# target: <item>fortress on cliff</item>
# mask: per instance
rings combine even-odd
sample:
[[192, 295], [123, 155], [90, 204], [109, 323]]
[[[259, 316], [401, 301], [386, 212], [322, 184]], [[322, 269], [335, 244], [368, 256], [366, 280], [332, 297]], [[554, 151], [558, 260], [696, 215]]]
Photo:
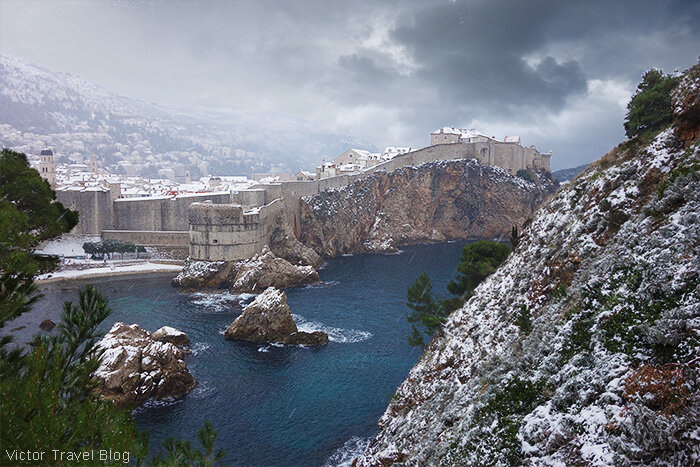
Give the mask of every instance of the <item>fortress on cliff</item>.
[[533, 147], [523, 147], [519, 137], [507, 137], [501, 141], [473, 130], [466, 130], [444, 127], [430, 134], [430, 146], [417, 150], [398, 154], [388, 160], [364, 167], [360, 171], [322, 178], [257, 184], [246, 190], [141, 198], [120, 198], [118, 190], [108, 186], [99, 189], [57, 190], [57, 199], [66, 206], [79, 211], [80, 221], [73, 233], [99, 235], [104, 239], [115, 239], [132, 242], [138, 245], [166, 248], [179, 251], [192, 259], [210, 261], [247, 259], [259, 252], [270, 240], [275, 223], [282, 217], [298, 238], [300, 234], [300, 201], [302, 196], [311, 196], [327, 190], [346, 186], [377, 171], [390, 172], [400, 168], [439, 160], [476, 159], [482, 164], [500, 167], [514, 175], [523, 170], [550, 170], [551, 153], [541, 153]]

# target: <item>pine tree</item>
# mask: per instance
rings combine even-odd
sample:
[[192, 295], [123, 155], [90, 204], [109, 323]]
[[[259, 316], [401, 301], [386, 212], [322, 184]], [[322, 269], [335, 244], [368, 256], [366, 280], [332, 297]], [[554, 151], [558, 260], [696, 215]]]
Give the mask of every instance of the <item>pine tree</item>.
[[507, 258], [510, 253], [510, 248], [505, 243], [490, 241], [478, 241], [466, 245], [463, 249], [461, 261], [457, 268], [459, 273], [447, 286], [448, 291], [454, 295], [467, 298], [473, 291], [486, 277], [494, 272], [503, 261]]
[[637, 90], [628, 104], [624, 125], [626, 134], [629, 138], [649, 132], [659, 130], [671, 123], [673, 114], [671, 102], [671, 92], [678, 83], [678, 78], [663, 74], [663, 70], [652, 68], [645, 73], [642, 80], [637, 86]]
[[[426, 273], [422, 273], [413, 285], [408, 288], [407, 295], [407, 306], [414, 311], [407, 318], [410, 323], [419, 323], [424, 327], [428, 336], [432, 336], [441, 326], [445, 320], [446, 314], [441, 304], [434, 296], [432, 292], [432, 285], [429, 277]], [[423, 337], [415, 324], [412, 324], [412, 334], [408, 339], [410, 344], [414, 346], [420, 345], [424, 345]]]

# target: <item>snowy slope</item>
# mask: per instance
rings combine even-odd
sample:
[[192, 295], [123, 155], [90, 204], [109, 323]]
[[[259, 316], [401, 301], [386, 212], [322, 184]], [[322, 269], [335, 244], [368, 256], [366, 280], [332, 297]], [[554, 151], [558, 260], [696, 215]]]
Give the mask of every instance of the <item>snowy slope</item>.
[[564, 188], [534, 215], [519, 246], [500, 269], [478, 287], [474, 296], [449, 318], [442, 337], [436, 338], [399, 388], [379, 423], [380, 431], [357, 464], [361, 466], [400, 463], [413, 465], [696, 465], [700, 462], [700, 136], [700, 64], [683, 79], [675, 96], [677, 124], [648, 142], [625, 142]]
[[124, 97], [69, 74], [54, 72], [14, 57], [0, 55], [0, 145], [35, 154], [45, 146], [52, 146], [58, 154], [72, 155], [74, 160], [86, 162], [93, 153], [99, 155], [106, 168], [113, 167], [122, 159], [140, 166], [167, 167], [180, 163], [191, 166], [204, 160], [215, 174], [263, 172], [273, 168], [281, 170], [313, 169], [324, 157], [335, 156], [353, 146], [376, 150], [371, 144], [352, 137], [332, 133], [303, 120], [273, 113], [199, 108], [171, 109]]

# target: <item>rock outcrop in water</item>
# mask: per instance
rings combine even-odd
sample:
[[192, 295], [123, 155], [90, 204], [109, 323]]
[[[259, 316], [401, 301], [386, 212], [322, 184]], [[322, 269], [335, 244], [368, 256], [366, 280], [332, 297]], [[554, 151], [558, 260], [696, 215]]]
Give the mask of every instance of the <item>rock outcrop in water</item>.
[[183, 353], [174, 343], [157, 341], [154, 335], [135, 324], [129, 325], [118, 321], [97, 345], [104, 351], [101, 365], [92, 376], [99, 382], [96, 390], [101, 396], [112, 400], [119, 405], [137, 408], [150, 398], [157, 400], [170, 400], [182, 398], [196, 386], [196, 381], [189, 371], [183, 358]]
[[249, 260], [226, 262], [186, 261], [182, 271], [173, 279], [172, 285], [187, 289], [217, 288], [226, 287], [235, 293], [259, 293], [269, 287], [282, 288], [301, 286], [321, 281], [317, 271], [311, 266], [303, 266], [295, 265], [275, 255], [266, 245], [261, 252]]
[[377, 172], [346, 187], [303, 198], [301, 204], [301, 241], [323, 256], [333, 256], [356, 252], [393, 252], [398, 245], [469, 238], [490, 238], [508, 236], [513, 225], [521, 225], [556, 187], [549, 173], [528, 174], [536, 183], [513, 176], [501, 168], [483, 165], [472, 159], [431, 162], [414, 167], [404, 167], [390, 173]]
[[295, 345], [307, 345], [312, 346], [328, 344], [328, 334], [318, 331], [312, 333], [300, 332], [292, 318], [290, 309], [286, 301], [286, 294], [274, 288], [268, 288], [246, 307], [243, 312], [225, 331], [225, 338], [231, 340], [245, 340], [260, 343], [267, 343], [271, 342]]
[[698, 118], [693, 125], [685, 116], [700, 112], [700, 64], [683, 78], [674, 98], [678, 125], [660, 133], [650, 142], [644, 138], [623, 143], [573, 181], [537, 212], [515, 251], [497, 271], [478, 286], [472, 299], [449, 317], [441, 337], [435, 338], [399, 389], [379, 422], [380, 431], [356, 465], [532, 465], [697, 465], [700, 461], [700, 357], [700, 147]]

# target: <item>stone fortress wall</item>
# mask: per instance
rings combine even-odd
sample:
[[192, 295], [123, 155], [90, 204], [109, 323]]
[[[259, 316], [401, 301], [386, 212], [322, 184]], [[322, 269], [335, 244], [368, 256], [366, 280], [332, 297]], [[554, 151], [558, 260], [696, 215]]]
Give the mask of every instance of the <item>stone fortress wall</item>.
[[344, 187], [376, 171], [391, 171], [401, 168], [435, 161], [473, 158], [486, 165], [498, 166], [513, 174], [522, 169], [550, 169], [550, 154], [540, 154], [536, 149], [523, 147], [519, 144], [489, 140], [469, 143], [438, 144], [397, 156], [390, 160], [371, 167], [362, 172], [315, 180], [282, 182], [255, 185], [248, 190], [169, 197], [117, 199], [110, 190], [93, 192], [57, 190], [58, 201], [80, 211], [80, 222], [73, 233], [101, 235], [103, 239], [112, 238], [132, 242], [140, 245], [189, 249], [190, 258], [201, 260], [233, 260], [249, 258], [256, 254], [268, 240], [277, 217], [284, 215], [295, 235], [300, 236], [300, 199], [304, 196], [312, 196], [321, 192]]
[[79, 222], [71, 233], [78, 235], [99, 235], [103, 230], [113, 228], [114, 210], [114, 201], [119, 195], [118, 188], [110, 190], [111, 189], [99, 187], [90, 189], [78, 190], [56, 190], [56, 199], [66, 207], [75, 210], [79, 211]]
[[275, 221], [284, 209], [283, 199], [277, 198], [268, 204], [246, 211], [239, 204], [214, 204], [210, 202], [198, 202], [191, 205], [189, 211], [189, 241], [190, 257], [196, 259], [206, 259], [212, 261], [226, 261], [246, 259], [250, 258], [262, 250], [263, 246], [269, 243]]

